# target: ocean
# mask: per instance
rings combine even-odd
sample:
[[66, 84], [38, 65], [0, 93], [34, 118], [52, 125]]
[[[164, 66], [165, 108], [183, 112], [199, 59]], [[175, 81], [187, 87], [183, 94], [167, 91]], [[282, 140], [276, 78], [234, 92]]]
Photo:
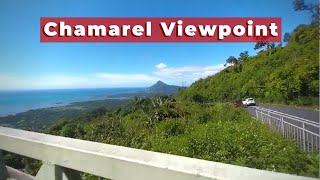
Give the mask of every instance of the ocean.
[[0, 91], [0, 117], [11, 115], [22, 112], [35, 109], [53, 107], [60, 106], [64, 106], [74, 102], [79, 102], [95, 100], [99, 100], [108, 99], [108, 96], [117, 94], [141, 92], [145, 88], [101, 88], [97, 89], [75, 89], [53, 90], [28, 90], [6, 91]]

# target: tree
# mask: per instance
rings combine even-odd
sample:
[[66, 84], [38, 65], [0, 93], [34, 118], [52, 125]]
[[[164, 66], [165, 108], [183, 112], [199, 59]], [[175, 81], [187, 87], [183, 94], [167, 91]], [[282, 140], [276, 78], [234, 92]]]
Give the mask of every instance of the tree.
[[61, 136], [75, 138], [77, 134], [76, 135], [76, 130], [77, 128], [75, 124], [66, 124], [61, 130], [61, 134], [60, 134]]
[[239, 61], [244, 61], [248, 59], [249, 55], [248, 56], [248, 51], [243, 51], [245, 52], [241, 52], [239, 56]]
[[305, 0], [293, 0], [293, 6], [295, 11], [302, 11], [306, 10], [311, 12], [312, 14], [312, 23], [317, 23], [318, 25], [319, 21], [319, 5], [317, 4], [312, 4], [306, 5], [304, 1]]
[[267, 43], [265, 42], [257, 42], [255, 45], [254, 50], [257, 50], [262, 48], [266, 46]]
[[191, 97], [191, 99], [192, 101], [198, 103], [203, 103], [207, 102], [207, 100], [203, 95], [196, 93]]
[[226, 60], [226, 64], [224, 65], [229, 64], [237, 65], [236, 64], [238, 63], [238, 59], [233, 56], [231, 56]]
[[305, 6], [304, 4], [304, 0], [294, 0], [293, 2], [294, 10], [297, 11], [304, 10]]
[[267, 46], [268, 49], [274, 49], [275, 47], [275, 43], [268, 43]]
[[274, 43], [264, 42], [257, 42], [255, 45], [254, 50], [257, 50], [262, 48], [266, 48], [268, 51], [268, 55], [271, 55], [272, 54], [272, 50], [275, 48], [275, 44]]
[[283, 41], [287, 43], [289, 42], [291, 38], [291, 34], [290, 33], [286, 33], [285, 32]]

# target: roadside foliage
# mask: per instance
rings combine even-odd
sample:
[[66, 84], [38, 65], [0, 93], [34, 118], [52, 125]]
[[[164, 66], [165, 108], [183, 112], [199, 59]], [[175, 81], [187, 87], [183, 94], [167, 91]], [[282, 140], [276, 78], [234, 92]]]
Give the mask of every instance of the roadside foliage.
[[[273, 47], [261, 52], [256, 57], [247, 57], [244, 52], [240, 61], [224, 70], [216, 75], [196, 82], [189, 88], [182, 90], [175, 96], [168, 96], [160, 95], [150, 98], [135, 98], [126, 105], [117, 108], [110, 112], [106, 111], [94, 111], [76, 119], [69, 118], [56, 121], [45, 133], [56, 135], [148, 150], [237, 165], [304, 176], [319, 177], [319, 155], [301, 152], [292, 140], [286, 139], [263, 124], [252, 119], [245, 109], [239, 107], [235, 107], [229, 102], [246, 97], [252, 97], [261, 101], [266, 102], [305, 105], [314, 105], [318, 103], [319, 85], [318, 77], [319, 73], [319, 34], [318, 27], [311, 25], [304, 25], [298, 27], [293, 33], [291, 39], [285, 47]], [[21, 168], [30, 173], [35, 174], [41, 163], [7, 153], [6, 157], [7, 165]], [[85, 174], [86, 179], [96, 179], [95, 177]]]
[[227, 68], [215, 75], [211, 77], [197, 81], [191, 87], [179, 92], [178, 97], [182, 99], [186, 99], [195, 101], [195, 99], [203, 99], [210, 102], [220, 102], [231, 101], [237, 99], [243, 99], [247, 97], [252, 97], [256, 99], [260, 102], [305, 106], [319, 106], [319, 30], [317, 25], [301, 25], [296, 28], [292, 34], [289, 42], [283, 47], [274, 47], [260, 51], [256, 56], [244, 58], [239, 58], [233, 66]]

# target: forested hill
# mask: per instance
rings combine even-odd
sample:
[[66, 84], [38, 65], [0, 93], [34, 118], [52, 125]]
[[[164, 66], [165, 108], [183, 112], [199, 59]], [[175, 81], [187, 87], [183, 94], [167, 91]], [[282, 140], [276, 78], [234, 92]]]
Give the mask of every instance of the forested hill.
[[148, 88], [148, 91], [152, 93], [160, 93], [168, 95], [174, 94], [178, 92], [182, 87], [171, 85], [165, 84], [164, 82], [160, 81], [157, 82], [157, 83], [152, 86]]
[[[319, 154], [307, 154], [300, 151], [293, 141], [282, 137], [267, 126], [257, 121], [253, 121], [251, 117], [245, 109], [235, 107], [228, 103], [202, 103], [206, 101], [225, 101], [247, 96], [257, 97], [267, 101], [268, 99], [279, 102], [293, 102], [299, 99], [307, 100], [300, 97], [316, 98], [318, 91], [318, 31], [316, 27], [308, 26], [301, 26], [293, 34], [289, 43], [285, 48], [280, 47], [272, 48], [254, 57], [248, 57], [243, 53], [239, 61], [230, 58], [235, 65], [214, 76], [195, 83], [190, 87], [173, 96], [159, 95], [149, 98], [134, 98], [125, 105], [118, 107], [112, 111], [103, 111], [99, 110], [79, 118], [63, 119], [56, 122], [45, 132], [49, 134], [74, 138], [159, 152], [249, 167], [254, 168], [313, 177], [319, 177]], [[18, 166], [26, 172], [34, 175], [40, 167], [40, 163], [35, 161], [10, 154], [5, 154], [5, 161], [8, 166], [14, 167]], [[84, 179], [101, 179], [92, 175], [84, 174]], [[159, 82], [156, 86], [160, 87], [164, 84]]]
[[184, 99], [195, 101], [218, 101], [222, 102], [249, 97], [252, 97], [264, 102], [301, 105], [318, 105], [319, 99], [319, 28], [315, 25], [302, 25], [295, 28], [294, 32], [286, 34], [284, 39], [288, 42], [284, 44], [284, 48], [280, 45], [275, 46], [273, 43], [256, 44], [256, 50], [266, 45], [267, 49], [260, 51], [255, 57], [249, 57], [246, 52], [240, 54], [240, 58], [231, 57], [226, 61], [235, 64], [227, 68], [215, 75], [198, 81], [191, 85], [191, 87], [179, 92], [178, 97]]

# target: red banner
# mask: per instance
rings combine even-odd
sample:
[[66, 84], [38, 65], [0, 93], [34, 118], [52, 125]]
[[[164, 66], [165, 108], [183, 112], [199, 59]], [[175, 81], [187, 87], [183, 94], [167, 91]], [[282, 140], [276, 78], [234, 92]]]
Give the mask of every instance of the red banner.
[[281, 18], [40, 18], [40, 41], [43, 42], [281, 42]]

